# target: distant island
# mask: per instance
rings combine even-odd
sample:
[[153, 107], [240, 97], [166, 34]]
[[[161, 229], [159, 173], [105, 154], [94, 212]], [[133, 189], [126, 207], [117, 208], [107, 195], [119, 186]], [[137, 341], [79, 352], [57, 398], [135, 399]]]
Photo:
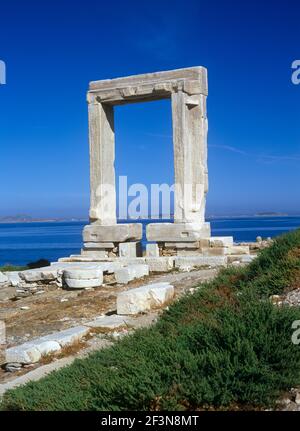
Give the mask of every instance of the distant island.
[[13, 216], [8, 216], [0, 217], [0, 223], [24, 223], [45, 222], [57, 222], [72, 221], [76, 222], [77, 221], [86, 221], [85, 219], [81, 218], [36, 218], [31, 216], [25, 215], [17, 215]]
[[260, 212], [253, 215], [256, 217], [270, 217], [268, 216], [277, 217], [281, 217], [285, 216], [285, 217], [289, 215], [290, 214], [285, 213], [271, 212]]
[[[20, 214], [22, 215], [6, 216], [0, 217], [0, 224], [9, 223], [34, 223], [41, 222], [47, 223], [54, 222], [87, 222], [87, 218], [73, 217], [47, 217], [49, 218], [36, 217]], [[291, 215], [287, 213], [273, 212], [260, 212], [253, 214], [221, 214], [207, 215], [207, 220], [219, 219], [226, 218], [244, 218], [267, 217], [287, 217]], [[172, 220], [174, 216], [172, 213], [170, 218], [165, 215], [158, 215], [156, 218], [152, 217], [152, 221], [153, 220], [157, 219], [157, 220], [161, 219]], [[140, 217], [137, 219], [131, 219], [135, 221], [151, 220], [151, 217]], [[119, 222], [124, 220], [122, 219], [118, 219]], [[297, 216], [297, 213], [292, 215]]]

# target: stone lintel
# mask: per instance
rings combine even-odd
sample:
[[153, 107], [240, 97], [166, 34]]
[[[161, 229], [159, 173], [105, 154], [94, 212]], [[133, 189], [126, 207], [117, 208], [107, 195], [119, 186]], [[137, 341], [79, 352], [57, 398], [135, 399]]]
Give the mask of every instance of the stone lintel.
[[147, 241], [166, 242], [168, 243], [173, 242], [175, 243], [180, 242], [191, 242], [193, 243], [202, 239], [210, 238], [210, 224], [208, 223], [199, 224], [187, 223], [152, 223], [147, 225], [146, 231], [147, 233]]
[[189, 95], [201, 94], [208, 95], [207, 84], [207, 70], [201, 66], [197, 67], [187, 68], [160, 72], [143, 74], [120, 78], [95, 81], [90, 83], [88, 95], [88, 102], [93, 102], [97, 101], [101, 103], [114, 104], [119, 104], [135, 102], [139, 102], [145, 100], [157, 100], [165, 98], [169, 98], [172, 92], [183, 91]]
[[142, 237], [142, 224], [140, 223], [122, 224], [110, 225], [104, 225], [93, 223], [93, 224], [85, 226], [83, 233], [83, 238], [84, 242], [101, 242], [117, 242], [117, 243], [129, 241], [139, 241]]

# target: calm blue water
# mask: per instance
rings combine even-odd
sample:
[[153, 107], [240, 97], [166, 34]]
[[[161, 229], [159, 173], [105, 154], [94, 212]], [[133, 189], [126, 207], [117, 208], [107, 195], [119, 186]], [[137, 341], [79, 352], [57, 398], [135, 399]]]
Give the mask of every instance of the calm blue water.
[[[79, 253], [82, 246], [82, 229], [86, 222], [60, 222], [58, 223], [20, 223], [0, 224], [0, 265], [8, 264], [21, 265], [43, 258], [54, 261], [61, 257], [65, 257], [71, 254]], [[210, 220], [212, 229], [212, 235], [217, 236], [223, 236], [230, 235], [234, 237], [235, 241], [251, 241], [255, 240], [257, 236], [268, 237], [274, 237], [286, 232], [300, 227], [300, 217], [266, 217], [248, 218], [222, 218]], [[145, 226], [149, 221], [143, 221]]]

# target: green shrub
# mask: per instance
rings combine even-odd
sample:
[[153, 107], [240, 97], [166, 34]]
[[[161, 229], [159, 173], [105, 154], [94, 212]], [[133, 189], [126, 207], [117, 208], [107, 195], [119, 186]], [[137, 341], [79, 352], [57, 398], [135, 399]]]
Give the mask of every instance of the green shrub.
[[16, 266], [7, 264], [1, 267], [0, 268], [0, 272], [6, 272], [21, 271], [26, 270], [29, 268], [26, 266]]

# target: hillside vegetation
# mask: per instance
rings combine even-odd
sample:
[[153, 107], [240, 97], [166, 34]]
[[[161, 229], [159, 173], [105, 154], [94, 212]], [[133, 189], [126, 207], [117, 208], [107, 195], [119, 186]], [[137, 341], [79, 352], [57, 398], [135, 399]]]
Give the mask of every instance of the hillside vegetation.
[[292, 321], [300, 319], [300, 308], [272, 305], [269, 295], [280, 294], [300, 286], [300, 231], [295, 231], [277, 239], [271, 247], [261, 252], [260, 256], [246, 268], [231, 268], [222, 270], [216, 279], [199, 287], [195, 292], [180, 299], [167, 310], [153, 327], [137, 331], [132, 335], [124, 338], [111, 348], [97, 352], [85, 359], [77, 360], [70, 366], [53, 373], [37, 382], [33, 382], [6, 393], [1, 404], [2, 410], [162, 410], [256, 408], [270, 407], [282, 392], [300, 383], [300, 347], [291, 343]]

